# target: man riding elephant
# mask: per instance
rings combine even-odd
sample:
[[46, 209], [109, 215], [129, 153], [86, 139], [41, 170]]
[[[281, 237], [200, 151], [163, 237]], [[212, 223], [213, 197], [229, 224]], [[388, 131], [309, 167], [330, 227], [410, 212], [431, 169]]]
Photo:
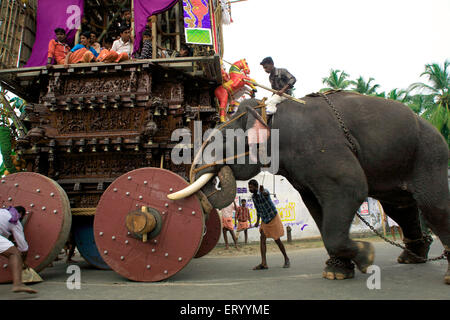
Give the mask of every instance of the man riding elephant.
[[266, 73], [270, 73], [269, 79], [272, 89], [277, 90], [277, 93], [274, 93], [266, 102], [266, 111], [267, 115], [271, 115], [277, 111], [277, 105], [287, 99], [282, 95], [285, 93], [292, 96], [292, 88], [296, 82], [296, 78], [284, 68], [275, 68], [273, 60], [271, 57], [266, 57], [261, 61], [260, 65], [262, 65]]
[[[202, 153], [198, 153], [191, 168], [191, 186], [168, 196], [172, 199], [180, 199], [200, 190], [207, 195], [212, 206], [219, 208], [234, 200], [235, 194], [235, 180], [249, 180], [261, 171], [262, 162], [251, 162], [251, 152], [240, 153], [233, 158], [236, 148], [227, 135], [234, 134], [233, 142], [246, 144], [255, 128], [268, 131], [258, 142], [260, 148], [266, 143], [272, 160], [277, 156], [279, 163], [279, 172], [271, 172], [284, 176], [300, 194], [311, 215], [317, 224], [329, 256], [323, 275], [326, 279], [344, 279], [354, 277], [354, 265], [364, 274], [374, 260], [374, 246], [369, 242], [351, 240], [349, 233], [350, 227], [359, 206], [369, 196], [380, 201], [386, 213], [399, 224], [403, 231], [406, 248], [397, 261], [401, 263], [421, 263], [426, 261], [430, 243], [424, 239], [419, 222], [419, 209], [433, 233], [440, 238], [449, 260], [450, 242], [450, 198], [447, 177], [449, 150], [447, 143], [439, 132], [425, 120], [417, 116], [406, 106], [396, 101], [363, 95], [352, 92], [341, 91], [328, 94], [317, 94], [304, 97], [306, 104], [302, 105], [290, 100], [285, 100], [278, 105], [280, 112], [274, 113], [271, 131], [262, 125], [254, 114], [260, 102], [254, 99], [245, 100], [228, 124], [219, 128], [224, 143], [221, 152], [216, 152], [211, 164], [200, 164]], [[445, 276], [445, 283], [450, 284], [450, 268]], [[221, 190], [216, 189], [216, 175], [220, 181]], [[271, 141], [279, 137], [279, 146]], [[239, 132], [248, 132], [243, 138]], [[222, 154], [228, 157], [224, 162]], [[217, 144], [215, 136], [213, 145]]]

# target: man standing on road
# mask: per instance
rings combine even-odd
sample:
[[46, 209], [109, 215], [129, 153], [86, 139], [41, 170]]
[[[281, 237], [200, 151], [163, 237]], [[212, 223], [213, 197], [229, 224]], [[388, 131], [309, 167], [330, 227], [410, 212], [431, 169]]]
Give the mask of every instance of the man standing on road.
[[227, 236], [227, 232], [230, 232], [231, 235], [236, 249], [239, 250], [238, 246], [237, 245], [237, 239], [234, 232], [233, 215], [233, 203], [226, 207], [221, 210], [222, 220], [222, 227], [223, 235], [225, 243], [225, 249], [228, 250], [229, 248], [228, 240]]
[[278, 246], [285, 260], [283, 268], [290, 268], [290, 261], [286, 253], [285, 248], [280, 238], [284, 235], [284, 229], [282, 223], [275, 206], [271, 200], [269, 192], [261, 185], [258, 192], [258, 182], [253, 179], [248, 182], [249, 187], [249, 191], [253, 194], [252, 197], [257, 213], [257, 220], [255, 227], [259, 227], [259, 221], [261, 218], [262, 222], [260, 228], [260, 237], [261, 263], [253, 268], [253, 270], [257, 270], [268, 269], [266, 257], [266, 238], [273, 238]]
[[239, 239], [239, 235], [241, 231], [243, 231], [245, 236], [245, 244], [247, 244], [248, 240], [248, 230], [250, 227], [250, 223], [251, 225], [249, 210], [246, 206], [246, 200], [242, 198], [241, 202], [241, 206], [236, 206], [235, 202], [234, 201], [234, 206], [236, 213], [235, 225], [237, 226], [236, 238]]
[[266, 73], [270, 73], [269, 79], [272, 89], [277, 90], [277, 93], [272, 95], [266, 102], [266, 111], [267, 115], [271, 115], [275, 113], [277, 109], [276, 105], [287, 99], [281, 95], [285, 93], [292, 96], [292, 88], [296, 82], [296, 78], [284, 68], [275, 68], [273, 60], [271, 57], [266, 57], [261, 61], [260, 65], [262, 65]]
[[[24, 260], [25, 261], [28, 250], [28, 245], [25, 239], [23, 228], [20, 221], [24, 216], [26, 212], [24, 207], [20, 206], [10, 207], [6, 209], [0, 209], [0, 255], [9, 259], [9, 265], [11, 269], [13, 277], [13, 283], [12, 292], [18, 292], [37, 293], [37, 291], [30, 288], [22, 283], [22, 267], [25, 266]], [[14, 245], [8, 238], [12, 234], [17, 245], [17, 249]]]

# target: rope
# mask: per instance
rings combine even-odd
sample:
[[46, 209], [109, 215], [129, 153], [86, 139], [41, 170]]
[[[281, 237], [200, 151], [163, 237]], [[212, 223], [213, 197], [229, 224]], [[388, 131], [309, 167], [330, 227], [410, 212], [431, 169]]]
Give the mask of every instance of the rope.
[[95, 207], [93, 208], [73, 208], [71, 209], [73, 217], [74, 216], [91, 216], [95, 215], [96, 211], [96, 209]]

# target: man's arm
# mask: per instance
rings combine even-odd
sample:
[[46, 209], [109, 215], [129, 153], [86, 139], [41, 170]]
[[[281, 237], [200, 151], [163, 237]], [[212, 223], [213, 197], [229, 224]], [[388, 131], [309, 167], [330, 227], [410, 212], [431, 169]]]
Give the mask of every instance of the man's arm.
[[260, 185], [260, 190], [259, 188], [260, 193], [262, 193], [265, 197], [269, 196], [269, 193], [267, 189], [264, 189], [263, 185]]
[[54, 40], [51, 40], [49, 43], [48, 50], [48, 54], [47, 67], [50, 67], [52, 65], [52, 61], [54, 57], [55, 50], [56, 44]]
[[260, 217], [261, 216], [257, 215], [257, 220], [254, 226], [254, 227], [258, 227], [259, 225]]
[[11, 232], [17, 245], [18, 250], [22, 253], [22, 254], [27, 252], [29, 247], [28, 248], [28, 244], [25, 239], [23, 228], [20, 222], [17, 222], [11, 230]]
[[280, 90], [276, 93], [281, 96], [284, 93], [289, 89], [293, 87], [296, 82], [296, 78], [290, 73], [285, 69], [282, 69], [281, 72], [282, 72], [282, 76], [288, 80], [287, 84]]

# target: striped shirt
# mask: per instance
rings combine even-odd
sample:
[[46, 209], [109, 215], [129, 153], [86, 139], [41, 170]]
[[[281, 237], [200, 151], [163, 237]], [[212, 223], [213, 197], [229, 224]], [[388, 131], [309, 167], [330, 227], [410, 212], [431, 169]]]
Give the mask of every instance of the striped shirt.
[[264, 189], [264, 193], [266, 193], [266, 195], [265, 195], [259, 191], [255, 194], [252, 195], [253, 202], [255, 206], [257, 212], [257, 216], [260, 217], [263, 222], [267, 224], [268, 223], [277, 215], [277, 211], [275, 206], [270, 197], [270, 195], [267, 189]]
[[236, 219], [241, 222], [249, 221], [250, 216], [249, 215], [249, 209], [246, 207], [238, 206], [240, 207], [237, 207], [236, 215]]

